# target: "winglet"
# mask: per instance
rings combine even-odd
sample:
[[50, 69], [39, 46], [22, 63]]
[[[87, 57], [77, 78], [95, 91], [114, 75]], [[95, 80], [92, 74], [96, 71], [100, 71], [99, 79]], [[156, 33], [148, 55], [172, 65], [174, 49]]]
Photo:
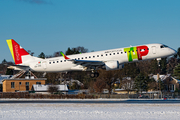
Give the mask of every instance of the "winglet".
[[62, 52], [60, 52], [63, 57], [67, 60], [67, 59], [71, 59], [69, 58]]

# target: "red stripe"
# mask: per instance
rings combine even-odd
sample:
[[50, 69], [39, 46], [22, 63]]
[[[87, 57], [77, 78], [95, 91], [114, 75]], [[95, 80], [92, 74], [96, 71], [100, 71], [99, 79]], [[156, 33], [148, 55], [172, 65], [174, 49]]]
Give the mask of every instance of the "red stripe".
[[27, 55], [29, 55], [29, 53], [22, 48], [20, 48], [20, 45], [12, 39], [13, 53], [14, 51], [15, 64], [21, 64], [22, 62], [22, 56]]

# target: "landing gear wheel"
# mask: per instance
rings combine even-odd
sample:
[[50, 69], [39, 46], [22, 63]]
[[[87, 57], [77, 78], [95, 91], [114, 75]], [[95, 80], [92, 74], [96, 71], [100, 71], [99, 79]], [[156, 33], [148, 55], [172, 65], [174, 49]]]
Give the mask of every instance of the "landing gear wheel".
[[94, 72], [93, 74], [92, 72], [90, 75], [91, 78], [94, 78], [95, 76]]
[[97, 72], [93, 73], [91, 73], [90, 76], [92, 78], [96, 77], [96, 79], [99, 75], [99, 73]]
[[95, 72], [94, 75], [96, 78], [100, 75], [99, 74], [98, 72]]

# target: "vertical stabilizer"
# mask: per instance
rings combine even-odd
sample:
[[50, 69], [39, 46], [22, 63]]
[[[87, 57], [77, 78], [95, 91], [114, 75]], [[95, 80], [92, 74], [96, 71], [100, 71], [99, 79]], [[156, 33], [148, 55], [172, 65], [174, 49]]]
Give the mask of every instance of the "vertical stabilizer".
[[22, 64], [23, 60], [22, 62], [22, 56], [25, 56], [30, 54], [20, 46], [17, 42], [12, 39], [8, 39], [10, 40], [7, 40], [7, 43], [9, 47], [11, 53], [14, 61], [16, 65], [17, 64]]

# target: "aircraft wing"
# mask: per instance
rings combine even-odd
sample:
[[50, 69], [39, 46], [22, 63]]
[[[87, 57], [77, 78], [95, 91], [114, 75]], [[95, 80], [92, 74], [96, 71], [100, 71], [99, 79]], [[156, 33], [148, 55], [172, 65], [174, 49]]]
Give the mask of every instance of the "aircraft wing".
[[64, 53], [60, 52], [64, 58], [65, 59], [69, 61], [72, 61], [74, 64], [81, 65], [85, 67], [92, 66], [103, 66], [104, 64], [104, 62], [103, 61], [99, 61], [87, 60], [81, 60], [71, 59], [67, 57]]
[[104, 62], [103, 61], [99, 61], [87, 60], [77, 60], [71, 59], [67, 61], [71, 61], [75, 64], [85, 66], [85, 67], [90, 66], [103, 66], [104, 64]]

